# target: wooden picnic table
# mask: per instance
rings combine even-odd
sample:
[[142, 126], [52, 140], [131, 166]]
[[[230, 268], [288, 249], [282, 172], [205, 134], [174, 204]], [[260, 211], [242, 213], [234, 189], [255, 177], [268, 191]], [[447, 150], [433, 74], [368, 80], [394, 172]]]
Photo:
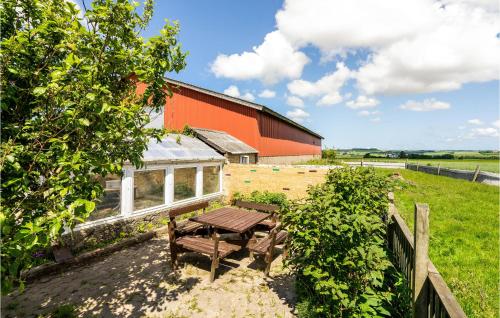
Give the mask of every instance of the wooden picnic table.
[[252, 230], [257, 224], [270, 216], [269, 214], [232, 207], [224, 207], [213, 211], [190, 219], [191, 221], [201, 223], [212, 227], [215, 229], [222, 229], [242, 234], [249, 232], [253, 232]]

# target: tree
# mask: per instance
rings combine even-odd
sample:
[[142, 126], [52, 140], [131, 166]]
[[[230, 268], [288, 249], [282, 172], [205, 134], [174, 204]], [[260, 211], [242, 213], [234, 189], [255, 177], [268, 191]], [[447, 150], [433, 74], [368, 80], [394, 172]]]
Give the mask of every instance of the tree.
[[325, 148], [327, 149], [322, 150], [322, 158], [327, 160], [329, 162], [333, 162], [336, 158], [336, 153], [335, 149], [331, 149]]
[[[172, 93], [164, 78], [165, 73], [182, 70], [185, 66], [185, 56], [177, 40], [179, 25], [166, 22], [159, 35], [145, 41], [139, 34], [146, 28], [152, 15], [153, 0], [145, 0], [141, 15], [138, 5], [127, 0], [95, 0], [82, 14], [75, 4], [67, 0], [1, 0], [1, 78], [2, 140], [0, 160], [2, 187], [0, 222], [2, 237], [1, 264], [2, 292], [9, 291], [19, 281], [20, 272], [33, 264], [32, 254], [57, 242], [65, 227], [72, 228], [79, 222], [83, 222], [95, 208], [95, 202], [104, 192], [96, 177], [121, 173], [122, 164], [127, 160], [136, 166], [142, 165], [141, 156], [151, 138], [161, 138], [162, 130], [144, 128], [149, 121], [147, 110], [158, 111]], [[145, 83], [147, 87], [143, 93], [137, 92], [137, 81]]]

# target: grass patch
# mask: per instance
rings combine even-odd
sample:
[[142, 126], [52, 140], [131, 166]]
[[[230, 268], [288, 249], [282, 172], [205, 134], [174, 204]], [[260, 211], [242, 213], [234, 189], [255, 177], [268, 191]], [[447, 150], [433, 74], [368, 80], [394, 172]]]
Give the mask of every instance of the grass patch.
[[[397, 170], [406, 181], [402, 188], [395, 190], [395, 203], [400, 213], [412, 230], [413, 224], [414, 203], [428, 203], [430, 207], [430, 257], [437, 268], [458, 300], [468, 317], [496, 317], [499, 309], [498, 301], [499, 297], [498, 287], [499, 275], [498, 271], [499, 249], [499, 187], [492, 186], [407, 170]], [[387, 170], [378, 172], [388, 174]]]
[[[441, 167], [446, 168], [464, 170], [475, 170], [478, 165], [480, 166], [480, 170], [487, 172], [499, 173], [500, 169], [500, 161], [497, 159], [409, 159], [408, 162], [411, 163], [418, 163], [422, 165], [438, 166], [438, 164], [441, 164]], [[376, 158], [363, 158], [363, 162], [405, 162], [406, 159], [377, 158]], [[344, 159], [344, 162], [360, 162], [360, 158], [355, 159]]]

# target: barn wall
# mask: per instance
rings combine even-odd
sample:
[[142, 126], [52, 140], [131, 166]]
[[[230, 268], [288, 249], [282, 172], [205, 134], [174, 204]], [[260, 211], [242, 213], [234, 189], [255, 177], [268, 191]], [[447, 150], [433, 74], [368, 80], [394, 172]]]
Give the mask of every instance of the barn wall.
[[321, 139], [270, 115], [242, 105], [184, 87], [174, 88], [174, 96], [167, 100], [164, 116], [165, 128], [176, 129], [181, 129], [186, 125], [197, 128], [203, 128], [224, 131], [258, 150], [260, 157], [269, 157], [315, 155], [321, 155]]
[[210, 129], [224, 131], [254, 148], [258, 149], [259, 138], [257, 126], [257, 110], [192, 90], [183, 88], [175, 92], [173, 98], [167, 101], [165, 113], [165, 127], [175, 129], [182, 129], [186, 124], [192, 127]]

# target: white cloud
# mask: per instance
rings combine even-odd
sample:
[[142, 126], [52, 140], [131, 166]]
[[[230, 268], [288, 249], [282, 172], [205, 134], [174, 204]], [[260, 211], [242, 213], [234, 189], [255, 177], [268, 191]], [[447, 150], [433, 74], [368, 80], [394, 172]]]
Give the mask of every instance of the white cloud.
[[469, 124], [476, 125], [481, 125], [484, 123], [481, 120], [476, 118], [477, 119], [471, 119], [467, 121]]
[[273, 84], [283, 79], [295, 79], [301, 76], [303, 68], [310, 60], [304, 53], [295, 50], [285, 37], [277, 30], [266, 35], [263, 44], [253, 48], [252, 52], [244, 52], [240, 54], [227, 55], [223, 54], [219, 54], [211, 66], [211, 71], [218, 77], [224, 77], [239, 80], [258, 79], [267, 84]]
[[370, 119], [371, 122], [380, 122], [381, 120], [381, 118], [379, 117], [374, 118]]
[[240, 96], [240, 92], [238, 87], [234, 85], [230, 85], [228, 88], [223, 91], [223, 93], [230, 96], [239, 98]]
[[249, 92], [247, 92], [241, 96], [241, 98], [249, 101], [254, 101], [255, 99], [254, 95]]
[[[212, 65], [212, 70], [216, 75], [238, 79], [260, 79], [271, 84], [286, 78], [299, 78], [305, 65], [309, 60], [299, 49], [311, 45], [320, 49], [324, 59], [344, 58], [349, 54], [355, 54], [360, 50], [368, 53], [368, 57], [352, 76], [356, 79], [358, 88], [366, 95], [381, 94], [417, 93], [456, 90], [466, 83], [491, 81], [499, 78], [500, 54], [498, 4], [495, 0], [386, 0], [382, 1], [364, 0], [337, 1], [311, 0], [287, 0], [276, 15], [277, 30], [267, 34], [262, 44], [251, 51], [230, 55], [219, 55]], [[340, 94], [332, 88], [333, 93], [323, 99], [320, 104], [331, 104], [339, 100]], [[293, 92], [297, 96], [305, 97]]]
[[323, 53], [338, 52], [350, 48], [380, 46], [396, 41], [401, 38], [415, 35], [419, 30], [432, 28], [432, 17], [433, 9], [426, 0], [407, 1], [393, 0], [376, 1], [368, 0], [333, 1], [315, 0], [286, 0], [283, 8], [276, 14], [277, 27], [291, 42], [298, 46], [303, 46], [311, 44], [321, 49]]
[[304, 103], [302, 99], [296, 96], [288, 96], [287, 99], [286, 103], [291, 106], [296, 107], [300, 107], [300, 108], [304, 107]]
[[239, 88], [235, 85], [230, 85], [230, 86], [222, 92], [225, 94], [234, 97], [244, 99], [250, 101], [254, 101], [255, 99], [255, 97], [249, 92], [247, 92], [242, 95], [239, 90]]
[[499, 137], [499, 129], [492, 127], [488, 127], [484, 128], [475, 128], [471, 130], [471, 134], [469, 136], [473, 138], [474, 137], [480, 136], [487, 137]]
[[374, 111], [362, 110], [364, 111], [359, 111], [358, 114], [359, 116], [363, 116], [363, 117], [376, 115], [380, 114], [380, 111]]
[[429, 111], [442, 110], [448, 109], [451, 107], [449, 103], [444, 102], [435, 100], [436, 99], [432, 98], [430, 99], [426, 99], [421, 102], [416, 101], [412, 100], [407, 101], [406, 103], [400, 106], [401, 109], [420, 112], [425, 112]]
[[350, 108], [354, 109], [367, 108], [372, 108], [378, 105], [380, 103], [377, 99], [369, 97], [362, 95], [360, 95], [354, 100], [349, 101], [345, 104]]
[[311, 115], [310, 114], [301, 109], [297, 108], [292, 111], [288, 111], [286, 114], [289, 118], [299, 123], [301, 123], [307, 118]]
[[496, 120], [496, 121], [492, 123], [493, 126], [499, 129], [500, 129], [500, 120]]
[[378, 48], [372, 48], [373, 52], [367, 63], [358, 70], [356, 77], [359, 86], [366, 94], [383, 93], [389, 94], [410, 93], [418, 93], [455, 90], [460, 88], [463, 84], [471, 82], [484, 82], [499, 78], [498, 72], [500, 51], [500, 43], [497, 37], [500, 24], [497, 16], [480, 8], [470, 6], [464, 3], [457, 3], [433, 10], [433, 20], [430, 24], [434, 28], [420, 30], [416, 35], [398, 40]]
[[264, 89], [258, 96], [262, 98], [274, 98], [276, 96], [276, 92], [268, 89]]
[[314, 97], [321, 96], [316, 105], [333, 105], [339, 103], [343, 100], [340, 90], [346, 82], [351, 76], [351, 71], [346, 67], [344, 63], [337, 63], [335, 72], [327, 74], [315, 82], [308, 81], [300, 79], [301, 80], [294, 80], [287, 85], [288, 90], [293, 94], [302, 97]]

